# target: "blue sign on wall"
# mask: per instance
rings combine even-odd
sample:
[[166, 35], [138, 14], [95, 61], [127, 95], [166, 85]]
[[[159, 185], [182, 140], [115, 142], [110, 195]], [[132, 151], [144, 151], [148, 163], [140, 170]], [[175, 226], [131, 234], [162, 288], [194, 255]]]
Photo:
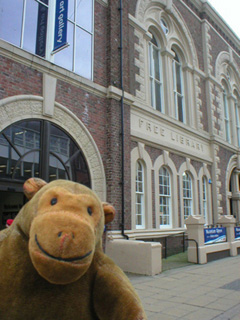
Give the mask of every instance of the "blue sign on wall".
[[204, 229], [204, 234], [205, 244], [213, 244], [221, 242], [225, 242], [226, 240], [226, 228], [206, 228], [208, 229]]
[[235, 240], [240, 240], [240, 227], [235, 227]]
[[55, 51], [64, 46], [67, 44], [67, 18], [68, 4], [68, 0], [56, 0], [56, 6], [55, 25], [54, 48], [53, 51]]

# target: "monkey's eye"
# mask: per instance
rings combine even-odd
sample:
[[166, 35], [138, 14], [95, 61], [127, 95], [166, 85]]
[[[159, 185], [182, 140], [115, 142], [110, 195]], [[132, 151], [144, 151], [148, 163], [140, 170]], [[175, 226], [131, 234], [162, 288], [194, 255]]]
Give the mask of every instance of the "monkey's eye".
[[52, 198], [50, 203], [51, 203], [52, 206], [56, 204], [57, 202], [57, 198]]
[[92, 214], [92, 209], [93, 208], [89, 207], [87, 209], [88, 214], [91, 216]]

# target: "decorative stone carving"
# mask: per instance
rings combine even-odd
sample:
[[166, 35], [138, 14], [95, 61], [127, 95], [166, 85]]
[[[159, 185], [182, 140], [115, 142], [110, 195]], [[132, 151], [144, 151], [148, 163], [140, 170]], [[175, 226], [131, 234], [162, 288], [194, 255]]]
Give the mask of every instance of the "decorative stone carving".
[[198, 128], [202, 130], [204, 130], [203, 121], [202, 105], [202, 101], [200, 97], [201, 96], [201, 92], [200, 83], [201, 80], [199, 76], [195, 75], [194, 77], [195, 89], [196, 97], [197, 115]]
[[219, 168], [220, 162], [220, 158], [218, 154], [219, 152], [219, 147], [220, 146], [216, 145], [214, 147], [214, 155], [215, 163], [216, 171], [215, 169], [216, 177], [216, 184], [217, 198], [217, 202], [218, 214], [223, 214], [223, 207], [221, 206], [222, 196], [220, 191], [221, 185], [220, 177], [221, 173], [220, 166]]

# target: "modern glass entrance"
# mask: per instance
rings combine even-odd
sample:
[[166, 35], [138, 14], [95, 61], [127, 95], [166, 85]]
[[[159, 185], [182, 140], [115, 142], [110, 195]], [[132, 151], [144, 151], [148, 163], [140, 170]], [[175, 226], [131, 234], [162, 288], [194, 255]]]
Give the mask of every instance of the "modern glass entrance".
[[14, 217], [25, 201], [22, 192], [22, 185], [29, 177], [38, 177], [43, 179], [48, 182], [57, 179], [63, 179], [75, 181], [91, 187], [90, 175], [87, 163], [82, 152], [79, 148], [74, 140], [63, 130], [54, 124], [45, 120], [32, 119], [22, 121], [15, 123], [3, 130], [0, 134], [0, 199], [1, 203], [0, 208], [0, 228], [4, 227], [7, 219]]

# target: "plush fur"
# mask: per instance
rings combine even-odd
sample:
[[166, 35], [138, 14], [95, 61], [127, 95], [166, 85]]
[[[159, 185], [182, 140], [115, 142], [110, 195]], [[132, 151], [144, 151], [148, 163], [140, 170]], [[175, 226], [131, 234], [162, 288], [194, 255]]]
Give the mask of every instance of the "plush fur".
[[94, 192], [82, 185], [73, 182], [62, 180], [54, 181], [48, 184], [41, 179], [31, 178], [24, 185], [24, 191], [29, 200], [19, 213], [10, 227], [0, 232], [0, 320], [91, 320], [95, 319], [114, 320], [142, 320], [146, 319], [140, 300], [128, 279], [120, 269], [103, 253], [101, 241], [106, 217], [106, 222], [112, 221], [115, 211], [113, 207], [106, 203], [102, 204]]

